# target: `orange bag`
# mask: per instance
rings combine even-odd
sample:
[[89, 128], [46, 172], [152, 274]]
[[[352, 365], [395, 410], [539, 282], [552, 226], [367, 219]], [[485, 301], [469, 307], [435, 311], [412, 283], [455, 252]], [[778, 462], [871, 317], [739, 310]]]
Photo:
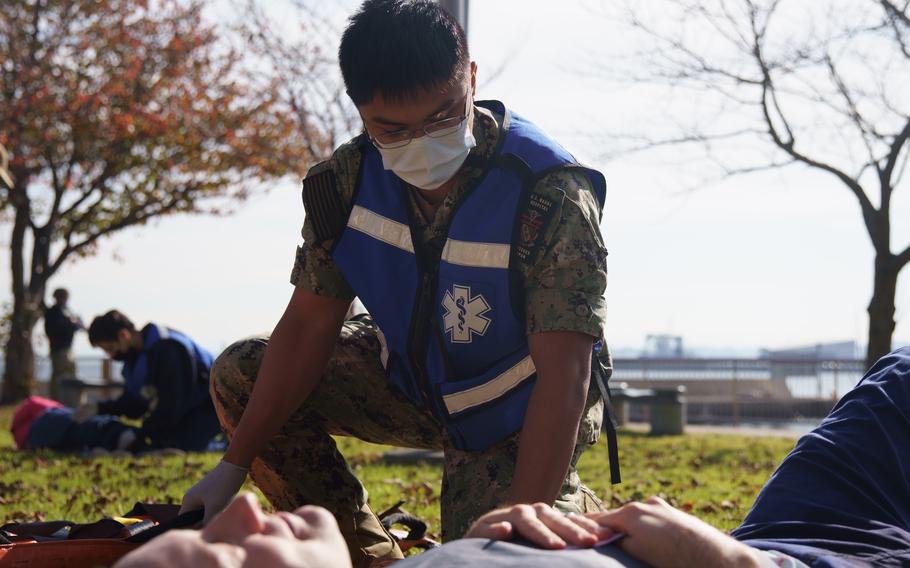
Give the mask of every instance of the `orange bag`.
[[137, 503], [131, 511], [119, 518], [109, 518], [88, 524], [79, 524], [68, 521], [57, 521], [30, 523], [12, 523], [0, 527], [0, 568], [93, 568], [111, 565], [135, 548], [168, 530], [193, 526], [202, 521], [203, 513], [201, 509], [178, 516], [179, 505], [161, 505]]

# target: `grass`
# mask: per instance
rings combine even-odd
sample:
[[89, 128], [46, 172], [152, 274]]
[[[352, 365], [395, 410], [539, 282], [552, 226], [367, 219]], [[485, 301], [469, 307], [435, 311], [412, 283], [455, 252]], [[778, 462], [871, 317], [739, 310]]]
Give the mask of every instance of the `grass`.
[[[612, 507], [655, 494], [726, 531], [738, 525], [768, 476], [795, 443], [792, 439], [704, 434], [653, 438], [643, 434], [624, 431], [619, 436], [623, 483], [612, 488], [609, 483], [607, 448], [604, 440], [583, 456], [578, 468], [583, 481]], [[0, 408], [0, 522], [67, 519], [80, 523], [126, 512], [137, 501], [178, 504], [184, 492], [218, 462], [218, 454], [119, 458], [115, 457], [88, 458], [51, 452], [20, 452], [15, 449], [9, 429], [12, 407]], [[384, 447], [341, 437], [339, 448], [370, 492], [372, 508], [378, 512], [404, 499], [404, 508], [428, 521], [432, 533], [438, 533], [441, 468], [434, 464], [392, 465], [383, 462]]]

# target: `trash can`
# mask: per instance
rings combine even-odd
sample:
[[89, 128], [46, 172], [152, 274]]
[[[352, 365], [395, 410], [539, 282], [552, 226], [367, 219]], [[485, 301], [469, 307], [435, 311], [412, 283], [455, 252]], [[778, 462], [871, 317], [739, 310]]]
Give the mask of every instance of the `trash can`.
[[678, 386], [673, 388], [655, 389], [655, 394], [650, 406], [650, 435], [679, 435], [684, 433], [686, 420], [685, 386]]

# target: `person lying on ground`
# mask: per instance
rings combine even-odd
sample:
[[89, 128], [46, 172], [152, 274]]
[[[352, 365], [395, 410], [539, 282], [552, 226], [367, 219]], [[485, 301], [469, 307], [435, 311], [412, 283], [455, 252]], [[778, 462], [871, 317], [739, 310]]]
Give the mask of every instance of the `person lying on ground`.
[[30, 450], [47, 449], [64, 452], [107, 452], [124, 451], [133, 446], [138, 436], [138, 429], [122, 422], [110, 415], [97, 415], [81, 421], [76, 419], [74, 409], [67, 407], [56, 401], [33, 395], [21, 403], [14, 412], [11, 429], [18, 450]]
[[[672, 566], [784, 566], [789, 567], [910, 566], [910, 346], [881, 358], [813, 431], [801, 438], [761, 491], [742, 525], [727, 535], [696, 518], [673, 508], [656, 497], [607, 512], [563, 516], [547, 505], [516, 505], [489, 512], [476, 521], [463, 539], [400, 562], [401, 568], [461, 566], [465, 565], [543, 567]], [[311, 506], [265, 516], [252, 495], [242, 495], [201, 532], [179, 531], [161, 537], [124, 558], [115, 568], [170, 566], [280, 566], [351, 566], [337, 523], [327, 511]], [[592, 549], [597, 542], [621, 534], [614, 545]], [[534, 546], [502, 542], [522, 540]]]
[[[762, 553], [736, 541], [697, 519], [674, 509], [659, 499], [640, 504], [628, 505], [612, 513], [564, 514], [545, 504], [519, 505], [491, 512], [479, 519], [463, 539], [450, 542], [438, 549], [395, 563], [402, 568], [466, 566], [580, 567], [611, 567], [664, 566], [671, 559], [687, 566], [762, 566]], [[349, 555], [333, 516], [321, 507], [305, 506], [292, 513], [263, 514], [257, 499], [249, 492], [236, 497], [226, 509], [201, 531], [174, 531], [137, 550], [120, 561], [114, 568], [190, 567], [194, 568], [264, 566], [280, 568], [327, 567], [347, 568], [351, 566]], [[619, 527], [628, 532], [624, 539], [637, 545], [628, 553], [614, 546], [590, 548], [595, 542], [611, 537]], [[659, 546], [640, 546], [641, 541], [652, 539], [652, 534], [660, 534]], [[491, 542], [509, 540], [520, 537], [525, 543]]]

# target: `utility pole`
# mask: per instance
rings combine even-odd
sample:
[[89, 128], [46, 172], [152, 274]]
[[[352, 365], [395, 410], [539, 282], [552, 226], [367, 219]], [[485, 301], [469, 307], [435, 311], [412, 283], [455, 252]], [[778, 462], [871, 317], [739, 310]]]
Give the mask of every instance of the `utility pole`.
[[455, 17], [464, 30], [466, 37], [468, 34], [468, 10], [469, 0], [439, 0], [440, 4]]

